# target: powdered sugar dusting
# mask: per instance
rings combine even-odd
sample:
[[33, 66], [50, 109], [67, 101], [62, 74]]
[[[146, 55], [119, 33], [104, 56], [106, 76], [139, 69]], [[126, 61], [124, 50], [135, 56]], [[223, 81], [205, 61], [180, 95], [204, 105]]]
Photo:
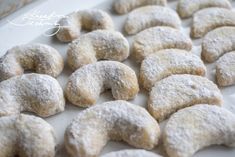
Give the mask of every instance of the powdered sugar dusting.
[[157, 144], [160, 132], [159, 127], [157, 123], [144, 108], [134, 105], [122, 100], [113, 101], [94, 106], [83, 111], [75, 118], [67, 129], [65, 137], [66, 145], [70, 150], [69, 152], [75, 156], [81, 156], [85, 157], [90, 156], [97, 156], [100, 152], [103, 147], [108, 141], [109, 139], [114, 140], [123, 140], [133, 146], [140, 148], [151, 149]]
[[166, 27], [160, 26], [159, 27], [155, 27], [147, 29], [141, 32], [134, 37], [133, 46], [132, 44], [133, 54], [133, 58], [134, 56], [137, 62], [141, 62], [144, 58], [150, 54], [163, 49], [171, 49], [171, 48], [187, 50], [190, 51], [192, 48], [192, 44], [191, 39], [178, 30], [170, 27]]
[[66, 87], [66, 95], [70, 102], [71, 102], [75, 105], [86, 107], [93, 105], [96, 101], [102, 92], [107, 89], [111, 89], [114, 98], [117, 99], [126, 100], [134, 98], [137, 93], [138, 93], [139, 89], [137, 78], [135, 72], [131, 68], [124, 64], [116, 61], [101, 61], [96, 63], [84, 66], [73, 73], [70, 77]]
[[60, 28], [57, 34], [56, 35], [59, 40], [63, 42], [68, 42], [73, 40], [77, 38], [80, 34], [80, 32], [82, 28], [90, 30], [103, 29], [113, 30], [114, 28], [113, 22], [111, 17], [110, 16], [110, 15], [103, 11], [98, 9], [90, 9], [88, 10], [81, 10], [74, 12], [70, 14], [66, 17], [61, 19], [58, 23], [60, 26]]
[[217, 81], [220, 86], [227, 86], [235, 84], [235, 51], [231, 52], [230, 52], [224, 55], [217, 61], [216, 66], [216, 73]]
[[179, 28], [181, 24], [181, 21], [178, 15], [175, 11], [170, 8], [159, 6], [146, 6], [144, 7], [143, 7], [136, 9], [129, 14], [127, 19], [124, 25], [125, 31], [129, 34], [135, 34], [147, 28], [153, 27], [156, 26], [167, 26], [175, 28]]
[[178, 6], [177, 10], [179, 14], [182, 18], [186, 18], [191, 16], [199, 10], [203, 9], [204, 8], [216, 7], [219, 8], [225, 8], [229, 9], [233, 7], [232, 6], [229, 0], [194, 0], [193, 2], [190, 0], [180, 0], [178, 4]]
[[47, 74], [56, 77], [62, 72], [64, 66], [63, 59], [59, 52], [55, 49], [47, 45], [41, 44], [28, 44], [26, 45], [22, 45], [16, 46], [8, 50], [6, 54], [2, 57], [0, 59], [0, 81], [2, 81], [14, 76], [23, 74], [25, 69], [26, 70], [34, 70], [38, 73]]
[[210, 31], [218, 27], [227, 26], [235, 26], [235, 12], [231, 10], [223, 8], [206, 8], [194, 14], [193, 19], [193, 24], [191, 30], [191, 36], [197, 38], [202, 37], [208, 33]]
[[208, 33], [203, 40], [202, 45], [202, 58], [209, 62], [213, 62], [215, 61], [221, 56], [225, 53], [235, 50], [235, 27], [220, 27], [222, 28], [218, 28]]
[[202, 103], [218, 105], [222, 105], [222, 95], [220, 91], [216, 85], [211, 81], [204, 77], [193, 75], [183, 74], [185, 75], [173, 75], [166, 78], [156, 83], [152, 89], [150, 95], [148, 103], [148, 109], [156, 119], [160, 121], [165, 119], [169, 117], [173, 113], [180, 109], [197, 104]]
[[33, 112], [38, 115], [43, 117], [47, 117], [55, 114], [64, 110], [65, 102], [62, 89], [57, 81], [53, 78], [47, 75], [37, 74], [24, 74], [24, 75], [13, 77], [0, 83], [0, 107], [1, 105], [0, 112], [0, 116], [12, 115], [13, 114], [18, 114], [22, 111], [26, 111]]
[[141, 65], [140, 74], [140, 81], [146, 89], [150, 90], [154, 83], [161, 80], [162, 79], [173, 74], [186, 74], [199, 75], [204, 76], [206, 72], [206, 68], [205, 66], [199, 57], [189, 52], [183, 50], [175, 49], [168, 49], [166, 50], [162, 50], [150, 55], [144, 59]]
[[0, 155], [1, 157], [18, 155], [25, 154], [25, 156], [37, 157], [42, 156], [53, 157], [55, 156], [55, 152], [56, 140], [54, 130], [47, 122], [40, 118], [33, 116], [26, 115], [22, 114], [18, 115], [17, 115], [2, 117], [0, 119], [0, 148], [1, 150]]
[[128, 42], [121, 33], [113, 31], [107, 30], [97, 30], [81, 36], [70, 44], [67, 52], [68, 58], [68, 63], [73, 70], [75, 70], [79, 68], [84, 65], [96, 62], [98, 60], [103, 59], [121, 61], [125, 60], [129, 55], [129, 44]]
[[115, 0], [113, 6], [116, 12], [120, 14], [124, 14], [127, 13], [132, 10], [139, 7], [149, 5], [159, 5], [164, 6], [168, 3], [167, 2], [166, 0]]
[[173, 115], [172, 115], [165, 128], [163, 135], [164, 144], [166, 148], [166, 150], [170, 157], [187, 157], [192, 156], [199, 150], [205, 147], [216, 144], [220, 145], [224, 144], [228, 146], [235, 147], [235, 116], [229, 111], [223, 108], [218, 107], [205, 104], [201, 104], [195, 106], [186, 108], [179, 111]]

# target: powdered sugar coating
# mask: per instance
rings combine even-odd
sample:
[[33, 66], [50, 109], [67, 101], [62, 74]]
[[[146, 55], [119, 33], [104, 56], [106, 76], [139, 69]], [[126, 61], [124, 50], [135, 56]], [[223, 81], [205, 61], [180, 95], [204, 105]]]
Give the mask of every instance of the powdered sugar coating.
[[113, 7], [116, 12], [120, 14], [124, 14], [127, 13], [136, 8], [148, 5], [156, 5], [165, 6], [167, 4], [167, 0], [115, 0], [113, 3]]
[[226, 54], [225, 54], [217, 61], [216, 66], [216, 74], [217, 82], [219, 86], [227, 86], [235, 84], [235, 51], [233, 51]]
[[159, 155], [154, 153], [141, 149], [132, 149], [134, 150], [128, 149], [130, 150], [126, 149], [128, 150], [123, 150], [114, 152], [108, 153], [100, 157], [162, 157]]
[[221, 105], [222, 103], [222, 95], [220, 91], [216, 85], [211, 81], [204, 77], [193, 75], [184, 74], [182, 75], [173, 75], [166, 78], [158, 82], [156, 82], [150, 93], [148, 104], [148, 109], [151, 114], [159, 121], [161, 121], [169, 117], [173, 113], [180, 109], [197, 104], [204, 103], [208, 104]]
[[206, 8], [194, 14], [193, 19], [193, 24], [191, 28], [191, 36], [195, 38], [199, 38], [204, 36], [205, 35], [210, 31], [216, 28], [224, 26], [235, 26], [235, 12], [231, 10], [223, 8]]
[[79, 113], [77, 117], [73, 120], [66, 130], [65, 137], [65, 145], [67, 150], [71, 156], [94, 157], [98, 156], [103, 147], [106, 145], [109, 140], [122, 140], [135, 147], [140, 148], [147, 149], [151, 149], [157, 145], [159, 138], [160, 134], [160, 130], [158, 124], [144, 108], [134, 105], [122, 100], [108, 102], [91, 107]]
[[0, 81], [2, 81], [10, 78], [14, 76], [23, 74], [25, 69], [26, 70], [34, 70], [38, 73], [45, 74], [55, 77], [57, 77], [62, 71], [64, 66], [63, 59], [59, 52], [55, 49], [47, 45], [43, 44], [25, 44], [27, 45], [22, 45], [16, 46], [8, 50], [6, 54], [0, 58]]
[[101, 10], [97, 9], [90, 9], [88, 10], [80, 10], [72, 13], [61, 19], [58, 23], [59, 26], [59, 30], [56, 35], [59, 40], [63, 42], [69, 42], [79, 37], [82, 28], [83, 29], [92, 30], [103, 29], [112, 30], [114, 29], [114, 25], [112, 19], [109, 14]]
[[202, 45], [202, 57], [205, 61], [209, 62], [213, 62], [215, 61], [221, 56], [225, 53], [235, 50], [235, 27], [220, 27], [222, 28], [218, 28], [208, 33], [203, 40]]
[[11, 157], [17, 155], [21, 157], [54, 157], [55, 155], [56, 138], [55, 136], [54, 129], [47, 122], [40, 118], [32, 116], [22, 114], [18, 115], [15, 115], [3, 117], [0, 118], [0, 157]]
[[97, 30], [81, 36], [70, 44], [67, 53], [67, 58], [69, 66], [74, 70], [78, 69], [79, 68], [84, 65], [96, 62], [98, 60], [103, 59], [121, 61], [125, 60], [129, 55], [129, 44], [125, 37], [120, 33], [118, 32], [107, 30]]
[[161, 6], [146, 6], [134, 10], [129, 14], [127, 19], [125, 22], [124, 27], [127, 34], [135, 34], [145, 29], [156, 26], [167, 26], [175, 28], [179, 28], [181, 24], [181, 21], [178, 15], [173, 9]]
[[150, 54], [163, 49], [169, 49], [173, 48], [178, 49], [182, 49], [190, 51], [192, 48], [192, 43], [191, 39], [178, 30], [170, 27], [158, 26], [160, 27], [155, 27], [147, 29], [137, 34], [134, 38], [133, 44], [132, 47], [132, 54], [135, 59], [137, 62], [141, 62], [144, 58]]
[[197, 56], [188, 51], [176, 49], [168, 49], [164, 50], [161, 50], [157, 52], [146, 57], [142, 62], [140, 70], [140, 81], [145, 89], [150, 90], [154, 84], [156, 82], [173, 74], [188, 74], [204, 76], [206, 72], [206, 68], [201, 59]]
[[207, 8], [213, 7], [224, 8], [231, 9], [232, 7], [232, 6], [229, 0], [179, 0], [177, 8], [178, 14], [179, 12], [180, 17], [185, 18], [191, 17], [193, 14], [202, 9]]
[[137, 78], [135, 72], [131, 68], [124, 64], [116, 61], [101, 61], [92, 64], [86, 65], [75, 71], [69, 78], [65, 91], [67, 97], [70, 102], [75, 105], [83, 107], [88, 107], [96, 103], [96, 102], [99, 97], [100, 93], [107, 89], [111, 89], [113, 97], [116, 99], [127, 100], [134, 98], [138, 92], [139, 88]]
[[18, 114], [23, 111], [33, 112], [38, 115], [43, 117], [47, 117], [55, 114], [64, 110], [65, 102], [62, 88], [60, 86], [57, 80], [52, 77], [48, 75], [36, 74], [24, 74], [22, 75], [13, 77], [0, 83], [0, 116], [5, 116], [14, 114]]
[[194, 155], [197, 151], [203, 148], [208, 146], [217, 144], [218, 145], [225, 145], [231, 147], [235, 147], [235, 115], [229, 111], [221, 107], [204, 104], [200, 104], [195, 106], [186, 108], [179, 111], [173, 115], [172, 115], [170, 119], [167, 123], [163, 133], [163, 137], [164, 145], [169, 157], [190, 157]]

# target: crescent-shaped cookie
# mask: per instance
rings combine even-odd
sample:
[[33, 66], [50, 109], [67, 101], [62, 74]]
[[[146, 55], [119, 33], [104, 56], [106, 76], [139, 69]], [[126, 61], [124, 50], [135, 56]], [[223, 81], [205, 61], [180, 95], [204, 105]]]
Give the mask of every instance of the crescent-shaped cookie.
[[96, 62], [98, 60], [104, 59], [109, 60], [123, 61], [124, 60], [129, 56], [129, 44], [127, 40], [121, 33], [113, 31], [107, 30], [97, 30], [81, 36], [70, 44], [68, 49], [67, 54], [68, 65], [74, 70], [78, 69], [79, 68], [84, 65]]
[[163, 132], [163, 139], [165, 148], [169, 157], [191, 157], [199, 150], [206, 147], [213, 145], [225, 145], [231, 147], [235, 147], [235, 115], [229, 111], [223, 108], [217, 106], [204, 104], [199, 104], [201, 105], [197, 105], [183, 109], [172, 115], [170, 119], [167, 123], [165, 128]]
[[93, 106], [79, 113], [77, 117], [73, 120], [66, 130], [65, 137], [65, 145], [68, 152], [72, 157], [78, 157], [76, 156], [87, 157], [97, 157], [100, 153], [100, 152], [109, 140], [122, 140], [126, 142], [132, 146], [139, 148], [148, 149], [152, 149], [157, 145], [160, 135], [160, 129], [157, 122], [155, 120], [145, 109], [136, 105], [128, 103], [127, 101], [117, 100], [119, 101], [113, 101]]
[[156, 82], [150, 93], [148, 104], [148, 109], [151, 114], [159, 121], [165, 120], [167, 118], [173, 113], [180, 109], [197, 104], [204, 103], [208, 104], [221, 105], [222, 103], [222, 95], [220, 91], [216, 85], [211, 81], [204, 77], [193, 75], [184, 74], [182, 75], [173, 75], [166, 78], [158, 82]]
[[114, 152], [108, 153], [100, 157], [163, 157], [159, 155], [152, 152], [147, 151], [142, 149], [133, 149], [135, 150], [129, 149], [130, 150], [126, 149], [128, 150], [123, 150]]
[[181, 24], [181, 21], [178, 15], [173, 9], [161, 6], [146, 6], [134, 10], [129, 14], [127, 20], [125, 21], [124, 28], [126, 32], [126, 33], [130, 35], [135, 34], [145, 29], [156, 26], [167, 26], [175, 28], [179, 28]]
[[181, 18], [187, 18], [192, 16], [193, 14], [202, 9], [207, 8], [215, 7], [220, 8], [224, 8], [231, 9], [232, 7], [232, 6], [229, 0], [179, 0], [177, 8], [177, 12], [178, 12]]
[[113, 7], [116, 12], [120, 14], [124, 14], [127, 13], [136, 8], [149, 5], [156, 5], [165, 6], [167, 4], [167, 0], [115, 0], [113, 3]]
[[197, 13], [194, 14], [193, 19], [193, 24], [191, 28], [191, 36], [194, 38], [198, 38], [202, 37], [208, 33], [210, 31], [216, 28], [224, 26], [235, 26], [235, 12], [231, 10], [222, 8], [208, 8], [197, 12]]
[[97, 9], [91, 9], [87, 10], [82, 10], [74, 12], [63, 18], [58, 22], [58, 31], [56, 34], [56, 36], [60, 41], [65, 42], [69, 42], [79, 37], [81, 30], [82, 29], [91, 30], [104, 29], [113, 30], [114, 28], [113, 22], [111, 16], [110, 18], [109, 14], [101, 10]]
[[218, 28], [208, 33], [204, 38], [202, 42], [202, 51], [201, 55], [203, 59], [204, 60], [210, 63], [215, 61], [221, 56], [225, 53], [235, 50], [235, 27], [220, 27], [222, 28]]
[[165, 49], [167, 50], [162, 50], [148, 56], [142, 61], [140, 71], [140, 81], [145, 89], [150, 90], [151, 90], [152, 85], [153, 86], [155, 82], [162, 80], [162, 79], [174, 74], [188, 74], [204, 76], [206, 72], [206, 68], [202, 61], [198, 56], [193, 54], [190, 52], [184, 50], [174, 49]]
[[134, 40], [132, 46], [132, 55], [137, 62], [141, 62], [144, 58], [150, 54], [163, 49], [181, 49], [190, 51], [192, 48], [192, 43], [191, 39], [178, 30], [170, 27], [165, 27], [161, 26], [159, 27], [155, 27], [147, 29], [137, 34], [134, 38]]
[[34, 70], [38, 73], [45, 74], [55, 77], [56, 77], [62, 72], [64, 65], [63, 59], [59, 52], [55, 49], [47, 45], [43, 44], [25, 44], [27, 45], [22, 45], [16, 46], [8, 50], [5, 55], [0, 58], [0, 81], [2, 81], [10, 78], [17, 75], [22, 75], [24, 72], [24, 70]]
[[233, 51], [224, 55], [217, 61], [216, 66], [216, 72], [217, 84], [220, 86], [229, 86], [235, 84], [235, 51]]
[[96, 103], [96, 102], [99, 97], [100, 93], [107, 89], [111, 89], [113, 97], [116, 99], [127, 100], [134, 98], [137, 93], [138, 93], [139, 89], [137, 78], [135, 72], [131, 68], [124, 64], [116, 61], [102, 61], [87, 65], [86, 65], [75, 71], [69, 78], [65, 91], [67, 97], [70, 102], [75, 105], [82, 107], [88, 107]]
[[3, 117], [0, 118], [0, 157], [13, 157], [17, 156], [22, 157], [54, 157], [55, 153], [56, 141], [55, 132], [52, 126], [42, 119], [38, 117], [27, 115], [22, 114], [18, 115], [15, 115]]
[[24, 74], [22, 75], [13, 77], [0, 83], [0, 117], [9, 115], [18, 114], [24, 111], [28, 112], [32, 112], [42, 117], [47, 117], [58, 113], [64, 111], [65, 101], [63, 91], [57, 80], [52, 77], [48, 75], [38, 74]]

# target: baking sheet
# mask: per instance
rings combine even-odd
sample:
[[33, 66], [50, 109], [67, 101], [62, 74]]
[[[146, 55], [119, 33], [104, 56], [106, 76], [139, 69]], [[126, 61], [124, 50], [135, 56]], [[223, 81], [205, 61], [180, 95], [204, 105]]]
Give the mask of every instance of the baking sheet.
[[[71, 121], [80, 111], [84, 110], [84, 108], [81, 108], [71, 105], [67, 102], [66, 106], [65, 111], [59, 114], [53, 116], [46, 119], [56, 130], [58, 144], [56, 156], [59, 157], [67, 157], [68, 155], [64, 147], [63, 140], [64, 132], [66, 128]], [[213, 146], [202, 150], [197, 153], [194, 157], [222, 157], [235, 157], [235, 148], [229, 148], [222, 146]], [[66, 62], [66, 52], [68, 45], [60, 42], [56, 39], [51, 37], [46, 37], [43, 31], [41, 35], [36, 37], [30, 42], [33, 43], [37, 42], [47, 44], [57, 49], [62, 55]], [[95, 7], [107, 11], [112, 17], [114, 21], [116, 30], [122, 32], [123, 32], [123, 24], [128, 15], [118, 15], [112, 12], [112, 4], [113, 0], [108, 0]], [[235, 86], [230, 86], [232, 87], [221, 88], [221, 91], [224, 97], [224, 107], [235, 113]], [[123, 142], [118, 142], [112, 141], [107, 144], [103, 150], [101, 154], [105, 154], [105, 153], [124, 149], [128, 149], [134, 148]], [[144, 107], [146, 107], [148, 95], [147, 91], [141, 90], [135, 99], [130, 101], [132, 103]], [[72, 72], [65, 62], [65, 67], [61, 75], [57, 79], [60, 83], [63, 88], [64, 88], [69, 76], [73, 73]], [[192, 19], [183, 20], [181, 31], [189, 36], [191, 21], [192, 23]], [[214, 81], [215, 75], [215, 64], [207, 65], [207, 76], [210, 80]], [[113, 100], [111, 93], [107, 91], [108, 92], [102, 93], [97, 103], [100, 103], [108, 101]], [[128, 58], [124, 63], [134, 69], [138, 76], [140, 65], [135, 63], [136, 62]], [[194, 54], [200, 55], [201, 48], [200, 46], [201, 40], [199, 39], [197, 40], [193, 40], [194, 45], [192, 51]], [[161, 143], [151, 151], [167, 156], [165, 153]], [[177, 2], [176, 0], [168, 0], [168, 7], [175, 9]], [[127, 36], [131, 46], [132, 40], [132, 36]], [[165, 122], [160, 124], [162, 129], [164, 128]], [[235, 8], [235, 3], [233, 0], [233, 5]], [[1, 55], [4, 53], [0, 53], [0, 57]]]

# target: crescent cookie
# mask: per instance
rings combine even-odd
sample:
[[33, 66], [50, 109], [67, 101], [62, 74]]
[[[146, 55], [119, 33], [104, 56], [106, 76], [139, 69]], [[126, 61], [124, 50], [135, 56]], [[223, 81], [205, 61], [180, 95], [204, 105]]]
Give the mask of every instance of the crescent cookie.
[[25, 74], [13, 77], [0, 83], [0, 117], [14, 114], [18, 114], [23, 111], [32, 112], [42, 117], [47, 117], [58, 113], [64, 111], [65, 101], [63, 91], [57, 80], [52, 77], [48, 75], [36, 74]]
[[206, 68], [202, 61], [198, 56], [193, 54], [190, 52], [184, 50], [174, 49], [169, 49], [165, 50], [162, 50], [148, 56], [142, 61], [140, 71], [140, 81], [145, 89], [150, 90], [154, 83], [159, 81], [171, 75], [176, 74], [187, 74], [204, 76], [206, 72]]
[[119, 14], [123, 14], [127, 13], [136, 8], [149, 5], [156, 5], [165, 6], [167, 4], [167, 0], [115, 0], [113, 3], [113, 7], [115, 11]]
[[132, 146], [137, 148], [150, 149], [154, 148], [157, 144], [160, 136], [160, 129], [158, 124], [152, 116], [143, 108], [133, 104], [131, 104], [126, 101], [119, 100], [117, 101], [113, 101], [93, 106], [81, 112], [71, 123], [67, 128], [65, 134], [65, 146], [69, 154], [73, 157], [81, 156], [82, 157], [97, 157], [101, 151], [108, 141], [113, 140], [119, 141], [122, 140]]
[[16, 156], [25, 157], [54, 157], [55, 153], [56, 141], [55, 132], [51, 125], [42, 119], [38, 117], [27, 115], [22, 114], [18, 115], [15, 115], [3, 117], [0, 118], [0, 157], [12, 157]]
[[170, 119], [167, 123], [163, 133], [163, 138], [164, 146], [169, 157], [191, 157], [199, 150], [206, 147], [213, 145], [225, 145], [231, 147], [235, 147], [235, 115], [229, 111], [223, 108], [217, 106], [204, 104], [194, 106], [183, 109], [172, 115]]
[[0, 58], [0, 81], [2, 81], [10, 78], [17, 75], [22, 75], [24, 72], [24, 70], [34, 70], [38, 73], [50, 75], [54, 77], [56, 77], [62, 72], [64, 65], [63, 59], [59, 52], [55, 49], [47, 45], [43, 44], [25, 44], [27, 45], [22, 45], [16, 46], [8, 50], [5, 55]]
[[235, 84], [235, 51], [228, 53], [224, 55], [217, 61], [216, 66], [216, 74], [217, 82], [219, 86], [227, 86]]
[[192, 48], [192, 43], [191, 39], [178, 30], [170, 27], [166, 27], [160, 26], [162, 27], [155, 27], [147, 29], [137, 34], [134, 38], [134, 40], [132, 46], [132, 55], [137, 62], [140, 62], [145, 59], [145, 57], [152, 53], [154, 53], [157, 51], [164, 49], [173, 49], [173, 48], [177, 49], [181, 49], [190, 51]]
[[232, 7], [232, 6], [229, 0], [179, 0], [177, 8], [178, 14], [179, 12], [180, 17], [185, 18], [191, 17], [193, 14], [202, 9], [207, 8], [216, 7], [220, 8], [224, 8], [231, 9]]
[[202, 42], [202, 51], [201, 55], [203, 59], [204, 60], [210, 63], [215, 61], [221, 56], [225, 53], [235, 50], [235, 27], [220, 27], [222, 28], [218, 28], [208, 33], [204, 38]]
[[197, 12], [197, 13], [194, 14], [193, 19], [193, 24], [191, 28], [191, 36], [194, 38], [198, 38], [202, 37], [208, 33], [210, 31], [216, 28], [224, 26], [235, 26], [235, 12], [228, 9], [222, 8], [208, 8]]
[[81, 30], [82, 29], [91, 30], [104, 29], [113, 30], [114, 28], [113, 22], [112, 19], [109, 14], [101, 10], [95, 9], [91, 9], [87, 10], [82, 10], [74, 12], [63, 18], [58, 22], [58, 32], [56, 33], [57, 39], [63, 42], [69, 42], [79, 37]]
[[113, 97], [116, 99], [127, 100], [134, 98], [138, 92], [139, 88], [137, 78], [135, 72], [131, 68], [124, 64], [119, 62], [113, 61], [102, 61], [87, 65], [86, 65], [75, 71], [69, 78], [65, 91], [67, 97], [70, 102], [75, 105], [82, 107], [88, 107], [96, 103], [96, 102], [99, 97], [100, 93], [107, 89], [111, 89]]
[[150, 93], [148, 104], [148, 109], [151, 114], [159, 121], [165, 120], [167, 118], [172, 114], [178, 110], [186, 107], [201, 103], [220, 105], [222, 104], [222, 95], [220, 91], [216, 85], [211, 81], [204, 77], [193, 75], [184, 74], [182, 75], [173, 75], [166, 78], [158, 82], [156, 82]]
[[175, 28], [180, 28], [181, 22], [181, 21], [178, 15], [173, 9], [161, 6], [146, 6], [144, 7], [143, 7], [136, 9], [129, 14], [127, 20], [125, 21], [124, 28], [128, 35], [129, 34], [130, 35], [135, 34], [145, 29], [156, 26], [167, 26]]
[[123, 150], [114, 152], [108, 153], [100, 157], [163, 157], [159, 155], [142, 149], [136, 149], [132, 150], [130, 149], [128, 150]]
[[80, 37], [72, 42], [69, 46], [67, 53], [67, 58], [69, 66], [74, 70], [78, 69], [79, 68], [84, 65], [96, 62], [98, 60], [104, 59], [111, 60], [122, 61], [126, 59], [129, 55], [129, 44], [125, 37], [120, 33], [118, 32], [107, 30], [97, 30], [80, 36]]

